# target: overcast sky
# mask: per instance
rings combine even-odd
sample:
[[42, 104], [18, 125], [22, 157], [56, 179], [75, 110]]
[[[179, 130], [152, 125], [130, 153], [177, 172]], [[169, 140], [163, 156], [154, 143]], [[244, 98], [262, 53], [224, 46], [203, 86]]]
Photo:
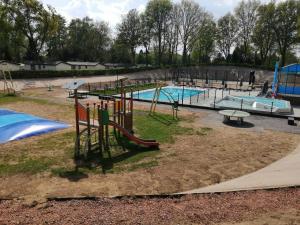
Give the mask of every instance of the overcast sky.
[[[127, 13], [130, 9], [137, 8], [140, 12], [144, 10], [148, 1], [149, 0], [39, 0], [45, 4], [48, 4], [52, 6], [62, 15], [69, 21], [73, 18], [82, 18], [87, 16], [96, 20], [100, 20], [105, 21], [109, 23], [110, 27], [114, 29], [115, 25], [120, 22], [121, 16]], [[216, 19], [230, 11], [233, 11], [234, 7], [238, 4], [239, 0], [194, 0], [197, 2], [204, 8], [215, 16]], [[262, 0], [262, 2], [267, 2], [271, 0]], [[178, 2], [181, 0], [173, 0], [173, 2]]]

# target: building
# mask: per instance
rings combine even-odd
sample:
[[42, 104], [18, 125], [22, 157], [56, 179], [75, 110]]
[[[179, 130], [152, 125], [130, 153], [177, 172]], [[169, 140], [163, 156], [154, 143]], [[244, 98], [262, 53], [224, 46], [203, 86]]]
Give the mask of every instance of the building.
[[71, 65], [68, 64], [64, 62], [60, 61], [55, 61], [57, 62], [34, 62], [26, 63], [24, 67], [24, 70], [30, 70], [47, 71], [56, 71], [71, 70]]
[[71, 61], [65, 62], [61, 61], [57, 61], [55, 62], [32, 62], [25, 64], [25, 70], [52, 71], [57, 71], [76, 70], [100, 70], [105, 69], [105, 66], [97, 62], [79, 62]]
[[20, 64], [6, 61], [7, 60], [0, 60], [0, 70], [7, 71], [15, 71], [20, 70], [21, 67]]
[[83, 62], [71, 61], [67, 61], [69, 62], [65, 62], [69, 65], [70, 65], [72, 70], [104, 70], [105, 68], [105, 66], [97, 62]]

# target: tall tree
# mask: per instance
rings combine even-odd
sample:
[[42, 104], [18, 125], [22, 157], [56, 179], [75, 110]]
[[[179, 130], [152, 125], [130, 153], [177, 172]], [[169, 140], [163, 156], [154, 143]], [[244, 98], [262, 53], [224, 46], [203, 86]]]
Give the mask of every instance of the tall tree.
[[274, 14], [274, 9], [273, 11], [274, 6], [273, 3], [269, 3], [271, 4], [261, 5], [258, 9], [258, 19], [255, 26], [252, 38], [254, 44], [257, 48], [259, 52], [260, 56], [261, 63], [264, 64], [266, 61], [267, 57], [275, 43], [275, 34], [273, 29], [272, 18]]
[[197, 37], [194, 43], [193, 42], [191, 48], [193, 51], [193, 58], [196, 59], [199, 64], [202, 63], [210, 63], [210, 59], [213, 52], [214, 53], [215, 46], [216, 32], [217, 32], [216, 25], [213, 19], [213, 15], [207, 15], [207, 18], [206, 18], [204, 23], [199, 28], [197, 33]]
[[124, 44], [129, 46], [131, 52], [132, 64], [135, 64], [135, 58], [136, 48], [140, 45], [141, 41], [141, 24], [140, 17], [136, 9], [131, 9], [128, 13], [123, 19], [121, 23], [117, 26], [118, 34], [118, 39]]
[[172, 9], [170, 13], [170, 17], [168, 23], [166, 35], [167, 53], [168, 56], [167, 57], [168, 64], [172, 64], [177, 62], [177, 53], [179, 42], [179, 36], [180, 22], [179, 5], [177, 4], [173, 4]]
[[52, 60], [67, 60], [66, 55], [66, 48], [68, 40], [68, 36], [66, 23], [65, 19], [61, 16], [57, 16], [57, 28], [55, 32], [49, 37], [46, 43], [47, 47], [47, 56]]
[[145, 12], [145, 14], [148, 19], [147, 19], [152, 25], [151, 33], [152, 33], [154, 41], [155, 42], [157, 43], [157, 64], [160, 65], [162, 61], [163, 49], [163, 43], [166, 31], [167, 31], [167, 21], [169, 18], [170, 12], [172, 8], [172, 4], [170, 0], [150, 0], [147, 5]]
[[48, 37], [52, 35], [55, 31], [57, 27], [57, 15], [53, 7], [48, 6], [44, 8], [43, 4], [36, 0], [25, 0], [21, 1], [17, 0], [10, 0], [10, 11], [16, 25], [16, 29], [20, 30], [26, 38], [28, 43], [26, 47], [27, 51], [26, 58], [30, 60], [37, 60], [40, 58], [41, 54], [45, 47], [45, 43]]
[[296, 0], [290, 0], [278, 3], [276, 7], [275, 3], [270, 3], [273, 4], [274, 15], [271, 17], [274, 31], [281, 56], [281, 66], [285, 65], [286, 57], [287, 52], [296, 44], [299, 43], [299, 38], [297, 35], [297, 22], [300, 12], [300, 2]]
[[229, 55], [230, 57], [231, 50], [233, 46], [237, 39], [237, 30], [238, 32], [237, 22], [234, 16], [229, 13], [219, 19], [217, 23], [217, 34], [216, 36], [217, 46], [219, 50], [224, 56], [227, 62], [231, 61]]
[[188, 47], [191, 43], [196, 34], [197, 31], [199, 26], [203, 21], [204, 10], [200, 8], [199, 4], [191, 0], [182, 0], [179, 9], [179, 13], [181, 20], [180, 28], [179, 31], [182, 43], [183, 48], [182, 57], [182, 63], [185, 64], [187, 63]]
[[144, 14], [146, 13], [143, 13], [140, 15], [141, 19], [140, 41], [142, 46], [144, 47], [145, 51], [145, 62], [147, 67], [150, 62], [149, 59], [149, 53], [151, 41], [151, 35], [152, 27], [151, 18], [148, 17]]
[[91, 18], [86, 17], [82, 19], [75, 19], [71, 21], [68, 30], [69, 37], [68, 42], [67, 48], [68, 52], [68, 57], [73, 60], [94, 61], [104, 61], [105, 56], [105, 52], [107, 51], [110, 44], [110, 30], [106, 22], [99, 22], [95, 23]]
[[242, 45], [243, 53], [243, 60], [244, 62], [248, 62], [249, 58], [249, 53], [251, 41], [251, 38], [256, 21], [257, 15], [256, 17], [257, 11], [257, 9], [259, 5], [259, 1], [257, 0], [242, 0], [239, 4], [235, 9], [235, 15], [239, 29], [238, 34], [239, 32], [239, 40], [241, 47]]

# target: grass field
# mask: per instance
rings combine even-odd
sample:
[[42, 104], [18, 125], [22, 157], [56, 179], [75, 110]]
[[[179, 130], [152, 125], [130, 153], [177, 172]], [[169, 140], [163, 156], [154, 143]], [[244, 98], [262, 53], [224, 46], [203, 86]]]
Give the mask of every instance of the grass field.
[[[75, 131], [70, 131], [66, 132], [60, 132], [60, 134], [49, 134], [47, 138], [32, 137], [39, 140], [33, 142], [29, 145], [19, 145], [15, 142], [4, 146], [7, 151], [0, 151], [0, 176], [9, 176], [22, 173], [31, 174], [35, 174], [43, 172], [50, 172], [54, 175], [63, 175], [67, 173], [71, 174], [75, 169], [73, 158]], [[87, 162], [79, 166], [73, 174], [84, 172], [87, 173], [98, 173], [107, 172], [116, 173], [124, 171], [133, 171], [137, 169], [152, 167], [158, 165], [156, 158], [159, 157], [159, 151], [155, 150], [149, 150], [129, 142], [124, 138], [121, 140], [122, 146], [119, 146], [117, 140], [112, 136], [110, 139], [110, 144], [111, 160], [106, 153], [104, 159], [100, 160], [98, 153], [92, 154]], [[179, 120], [173, 120], [172, 116], [166, 114], [158, 113], [153, 116], [149, 116], [147, 112], [143, 111], [135, 111], [134, 116], [135, 131], [138, 136], [145, 139], [154, 139], [161, 143], [173, 143], [175, 135], [189, 133], [193, 133], [192, 129], [179, 126]], [[48, 104], [47, 100], [34, 99], [19, 97], [9, 97], [0, 97], [0, 106], [7, 103], [15, 103], [19, 102], [31, 104], [34, 103], [40, 105]], [[8, 149], [12, 144], [13, 150]], [[67, 111], [71, 107], [65, 106]]]

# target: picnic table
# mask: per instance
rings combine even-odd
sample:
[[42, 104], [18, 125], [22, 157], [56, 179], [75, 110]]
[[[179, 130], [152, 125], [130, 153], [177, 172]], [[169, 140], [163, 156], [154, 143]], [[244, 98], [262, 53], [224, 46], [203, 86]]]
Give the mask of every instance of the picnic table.
[[236, 110], [222, 110], [218, 112], [220, 113], [219, 114], [223, 115], [224, 117], [224, 121], [227, 122], [225, 121], [230, 121], [230, 120], [232, 117], [237, 118], [238, 121], [242, 124], [244, 120], [244, 118], [251, 116], [250, 115], [250, 113], [242, 111]]

